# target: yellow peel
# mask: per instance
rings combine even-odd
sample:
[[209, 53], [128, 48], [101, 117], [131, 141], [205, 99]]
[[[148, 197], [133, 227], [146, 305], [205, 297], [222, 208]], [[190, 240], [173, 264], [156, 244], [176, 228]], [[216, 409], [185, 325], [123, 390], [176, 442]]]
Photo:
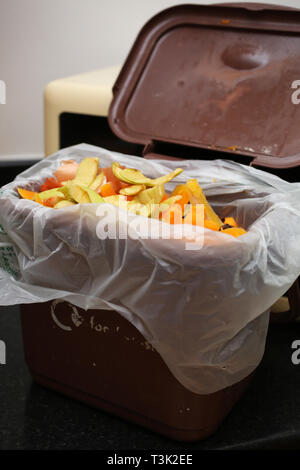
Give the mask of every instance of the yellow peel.
[[164, 184], [170, 181], [178, 175], [184, 170], [180, 168], [176, 169], [170, 173], [161, 177], [154, 179], [149, 178], [145, 176], [138, 170], [129, 168], [123, 169], [121, 168], [119, 163], [115, 162], [112, 165], [112, 169], [113, 173], [117, 178], [126, 183], [131, 184], [137, 185], [142, 184], [148, 186], [154, 186]]
[[134, 196], [136, 195], [145, 189], [145, 185], [134, 185], [127, 187], [120, 190], [119, 193], [122, 195], [130, 196]]

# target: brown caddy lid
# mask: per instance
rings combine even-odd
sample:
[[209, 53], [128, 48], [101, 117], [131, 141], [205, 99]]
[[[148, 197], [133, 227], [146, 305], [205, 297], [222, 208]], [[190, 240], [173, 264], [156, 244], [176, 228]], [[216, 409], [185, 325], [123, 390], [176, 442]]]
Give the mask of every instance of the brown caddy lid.
[[183, 5], [166, 10], [153, 17], [142, 29], [134, 44], [114, 87], [114, 98], [110, 108], [109, 121], [114, 132], [124, 140], [145, 145], [152, 141], [166, 142], [218, 150], [252, 157], [256, 165], [277, 168], [293, 167], [300, 165], [300, 105], [292, 103], [292, 96], [297, 90], [292, 88], [292, 83], [300, 78], [300, 10], [289, 9], [268, 5], [243, 3], [207, 6], [195, 5]]

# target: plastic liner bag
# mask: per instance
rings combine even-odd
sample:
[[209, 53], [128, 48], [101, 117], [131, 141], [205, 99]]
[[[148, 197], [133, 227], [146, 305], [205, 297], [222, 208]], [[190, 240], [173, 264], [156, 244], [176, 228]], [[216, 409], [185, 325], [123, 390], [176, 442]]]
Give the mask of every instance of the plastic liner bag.
[[[60, 151], [23, 172], [13, 182], [0, 189], [0, 305], [46, 302], [55, 299], [62, 299], [84, 309], [101, 309], [116, 310], [137, 328], [159, 353], [173, 374], [187, 389], [200, 394], [209, 394], [238, 382], [251, 373], [258, 365], [263, 355], [268, 324], [270, 306], [289, 289], [300, 273], [300, 184], [291, 184], [263, 171], [224, 160], [206, 161], [204, 151], [200, 161], [150, 161], [83, 144]], [[132, 229], [127, 238], [116, 235], [115, 239], [103, 236], [103, 226], [109, 227], [118, 221], [124, 230], [132, 219], [124, 219], [125, 210], [108, 204], [93, 204], [77, 205], [59, 210], [44, 207], [31, 201], [19, 199], [16, 186], [37, 190], [46, 177], [50, 177], [63, 159], [79, 160], [93, 156], [99, 157], [101, 167], [110, 166], [113, 160], [140, 170], [149, 177], [162, 176], [178, 166], [184, 169], [183, 173], [165, 187], [169, 190], [191, 178], [197, 178], [209, 200], [221, 217], [232, 215], [249, 232], [237, 239], [225, 234], [204, 229], [204, 243], [196, 249], [186, 249], [186, 239], [176, 239], [174, 232], [168, 239], [143, 237], [143, 230]], [[194, 242], [190, 236], [189, 246]]]

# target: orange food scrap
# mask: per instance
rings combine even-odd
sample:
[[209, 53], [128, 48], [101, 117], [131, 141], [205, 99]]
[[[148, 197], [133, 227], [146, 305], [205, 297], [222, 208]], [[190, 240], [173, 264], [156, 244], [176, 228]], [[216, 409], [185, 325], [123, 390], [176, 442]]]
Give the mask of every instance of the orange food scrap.
[[[71, 180], [75, 178], [76, 174], [79, 164], [77, 163], [73, 160], [63, 160], [61, 163], [60, 167], [56, 170], [54, 174], [54, 178], [50, 178], [51, 181], [53, 179], [58, 181], [58, 183], [59, 183], [63, 181]], [[58, 186], [51, 186], [44, 190], [51, 189]]]
[[185, 205], [189, 203], [191, 195], [191, 194], [187, 187], [183, 185], [178, 185], [174, 190], [171, 195], [171, 197], [174, 196], [182, 196], [180, 200], [177, 201], [177, 202], [184, 210]]
[[191, 207], [184, 219], [184, 223], [186, 224], [190, 224], [198, 226], [204, 226], [204, 208], [202, 204], [194, 204], [196, 205], [191, 205]]
[[37, 193], [32, 191], [27, 190], [22, 188], [17, 188], [18, 192], [22, 198], [29, 200], [31, 200], [35, 201], [35, 198]]
[[28, 190], [21, 188], [17, 188], [19, 195], [24, 199], [30, 200], [38, 203], [44, 205], [43, 201], [40, 198], [38, 193], [33, 191]]
[[161, 202], [162, 202], [169, 198], [170, 196], [165, 193], [161, 200]]
[[42, 185], [41, 186], [40, 190], [41, 192], [52, 189], [56, 188], [61, 186], [61, 185], [55, 177], [51, 177], [53, 178], [48, 178], [46, 179], [44, 184]]
[[219, 225], [215, 222], [211, 220], [206, 220], [208, 219], [204, 220], [204, 227], [211, 230], [218, 231], [219, 231]]
[[122, 189], [132, 186], [131, 184], [126, 183], [122, 181], [119, 181], [120, 185], [120, 189]]
[[[116, 195], [120, 190], [121, 189], [127, 186], [127, 185], [125, 182], [124, 184], [114, 175], [111, 167], [107, 167], [102, 169], [108, 183], [111, 183], [115, 192]], [[123, 169], [126, 167], [122, 166], [120, 167]]]
[[182, 222], [182, 209], [180, 205], [176, 203], [176, 204], [173, 205], [168, 209], [161, 214], [160, 218], [165, 222], [167, 222], [171, 224], [181, 224]]
[[230, 24], [231, 20], [229, 19], [222, 19], [221, 22], [221, 24], [228, 25], [226, 24]]
[[233, 227], [231, 228], [221, 229], [222, 232], [233, 236], [236, 237], [238, 237], [247, 233], [244, 229], [237, 227]]
[[110, 183], [107, 183], [102, 186], [101, 185], [100, 192], [101, 196], [104, 197], [112, 196], [117, 194], [113, 186], [112, 182], [108, 182]]
[[54, 207], [54, 203], [53, 199], [55, 198], [49, 198], [47, 199], [46, 199], [42, 201], [43, 205], [47, 207], [52, 207], [52, 208]]
[[238, 227], [238, 225], [236, 221], [233, 217], [225, 217], [224, 222], [224, 224], [227, 224], [232, 226], [233, 227]]

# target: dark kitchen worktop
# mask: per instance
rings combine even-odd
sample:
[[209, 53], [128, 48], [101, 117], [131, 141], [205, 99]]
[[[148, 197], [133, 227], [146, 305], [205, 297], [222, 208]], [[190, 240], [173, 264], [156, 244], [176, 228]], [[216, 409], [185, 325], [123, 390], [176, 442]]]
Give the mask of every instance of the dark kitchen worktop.
[[300, 338], [300, 324], [272, 325], [269, 330], [265, 355], [246, 394], [236, 406], [215, 435], [202, 442], [196, 443], [179, 443], [157, 435], [147, 430], [101, 411], [92, 408], [33, 383], [24, 360], [21, 326], [18, 307], [0, 307], [0, 339], [6, 342], [7, 356], [7, 365], [0, 365], [0, 449], [99, 449], [114, 450], [137, 449], [165, 450], [228, 449], [300, 449], [300, 365], [293, 365], [291, 361], [291, 345], [293, 341]]

